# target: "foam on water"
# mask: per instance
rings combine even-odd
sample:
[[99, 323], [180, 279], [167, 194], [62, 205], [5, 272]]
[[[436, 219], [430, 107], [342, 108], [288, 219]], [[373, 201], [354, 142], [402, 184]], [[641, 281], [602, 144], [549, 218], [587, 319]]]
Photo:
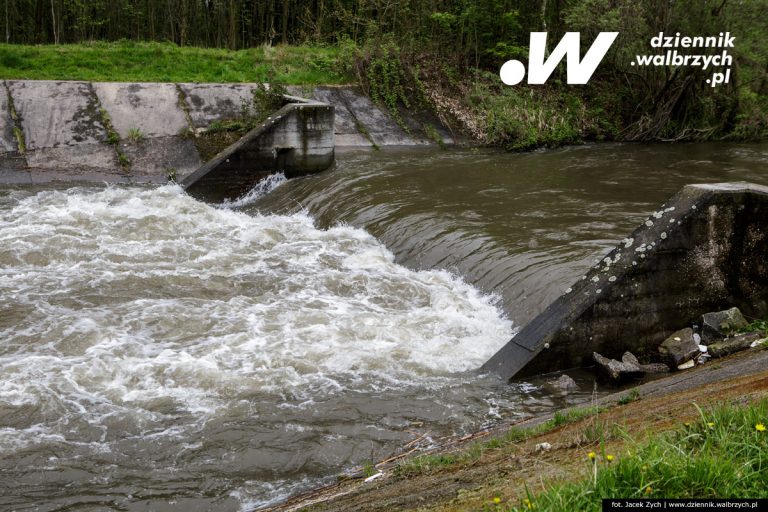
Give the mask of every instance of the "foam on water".
[[253, 403], [271, 403], [278, 407], [297, 407], [346, 392], [379, 392], [414, 385], [438, 389], [460, 372], [478, 367], [511, 337], [511, 323], [502, 317], [493, 300], [444, 271], [412, 271], [396, 264], [391, 253], [364, 231], [344, 226], [319, 231], [307, 215], [275, 216], [250, 215], [197, 202], [173, 185], [155, 189], [75, 189], [6, 196], [0, 214], [0, 366], [0, 413], [14, 420], [0, 431], [0, 453], [9, 455], [39, 443], [60, 447], [75, 444], [94, 454], [130, 438], [156, 436], [194, 444], [193, 432], [215, 418], [263, 413]]

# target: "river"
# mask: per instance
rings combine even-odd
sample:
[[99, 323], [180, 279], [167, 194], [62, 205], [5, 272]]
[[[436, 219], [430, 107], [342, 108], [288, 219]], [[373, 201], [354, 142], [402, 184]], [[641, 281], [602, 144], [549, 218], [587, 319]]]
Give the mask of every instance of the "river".
[[505, 420], [552, 409], [590, 397], [593, 385], [583, 379], [581, 391], [564, 399], [536, 381], [508, 384], [472, 372], [651, 211], [686, 183], [746, 180], [768, 185], [767, 144], [602, 145], [520, 154], [481, 150], [396, 150], [339, 153], [335, 170], [289, 182], [278, 177], [237, 204], [207, 205], [189, 198], [177, 186], [4, 187], [0, 192], [0, 506], [9, 510], [252, 510], [318, 484], [327, 483], [354, 466], [385, 458], [416, 438], [422, 447]]

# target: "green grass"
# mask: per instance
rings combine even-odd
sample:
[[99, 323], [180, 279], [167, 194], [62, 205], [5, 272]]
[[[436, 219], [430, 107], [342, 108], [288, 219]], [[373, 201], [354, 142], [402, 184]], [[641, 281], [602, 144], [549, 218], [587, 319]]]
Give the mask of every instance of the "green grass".
[[517, 504], [506, 503], [495, 506], [494, 510], [519, 511], [534, 509], [541, 511], [601, 511], [601, 498], [768, 498], [768, 431], [758, 431], [755, 425], [768, 425], [768, 400], [748, 406], [729, 405], [701, 413], [699, 421], [684, 425], [672, 432], [654, 435], [643, 443], [630, 443], [626, 456], [615, 454], [613, 462], [607, 462], [608, 454], [599, 449], [594, 461], [584, 458], [590, 477], [572, 483], [554, 484], [538, 495], [527, 493], [527, 500]]
[[350, 80], [339, 71], [339, 50], [333, 47], [317, 46], [265, 46], [237, 51], [192, 47], [180, 47], [170, 43], [120, 41], [112, 43], [98, 42], [70, 45], [16, 45], [0, 44], [0, 79], [11, 79], [162, 82], [277, 82], [289, 85], [347, 84]]

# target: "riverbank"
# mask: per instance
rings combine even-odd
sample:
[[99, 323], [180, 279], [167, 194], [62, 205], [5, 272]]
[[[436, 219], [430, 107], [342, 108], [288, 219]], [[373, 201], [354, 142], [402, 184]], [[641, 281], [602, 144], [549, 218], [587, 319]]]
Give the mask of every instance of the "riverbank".
[[[648, 451], [664, 442], [665, 436], [693, 437], [705, 445], [704, 436], [709, 432], [721, 442], [750, 443], [750, 438], [763, 433], [754, 426], [768, 423], [765, 417], [768, 394], [768, 350], [748, 352], [609, 395], [576, 408], [536, 417], [452, 441], [426, 454], [413, 455], [404, 450], [409, 456], [362, 468], [355, 478], [297, 497], [284, 504], [266, 509], [272, 512], [308, 510], [321, 512], [409, 510], [451, 512], [475, 510], [503, 511], [528, 509], [529, 502], [539, 510], [568, 510], [568, 504], [552, 505], [552, 496], [540, 500], [539, 496], [553, 487], [572, 485], [567, 500], [581, 492], [579, 503], [600, 510], [600, 498], [621, 497], [691, 498], [714, 497], [747, 497], [728, 494], [734, 483], [723, 473], [702, 474], [700, 482], [672, 493], [675, 478], [664, 478], [665, 468], [640, 460]], [[604, 494], [612, 487], [593, 488], [592, 479], [597, 472], [611, 472], [619, 463], [646, 471], [632, 496]], [[751, 414], [744, 425], [726, 424], [724, 419], [737, 417], [740, 410]], [[712, 464], [718, 460], [698, 461], [696, 448], [686, 453], [694, 467]], [[758, 437], [757, 444], [765, 454], [766, 446]], [[730, 454], [722, 452], [720, 460], [725, 461]], [[745, 436], [734, 440], [737, 431]]]
[[[472, 144], [521, 151], [598, 141], [739, 141], [760, 140], [768, 136], [767, 97], [763, 92], [766, 75], [754, 72], [749, 58], [740, 73], [750, 78], [743, 88], [735, 84], [722, 90], [706, 87], [702, 76], [689, 76], [680, 91], [672, 77], [663, 90], [677, 90], [678, 96], [662, 101], [648, 100], [660, 86], [652, 75], [641, 88], [615, 82], [622, 73], [631, 79], [623, 68], [594, 76], [588, 87], [568, 85], [556, 74], [544, 85], [504, 86], [493, 66], [469, 66], [427, 48], [406, 46], [385, 35], [357, 43], [345, 38], [333, 44], [265, 45], [239, 50], [178, 46], [173, 43], [122, 41], [55, 45], [0, 45], [0, 77], [7, 79], [130, 82], [160, 82], [273, 83], [310, 89], [321, 85], [358, 85], [366, 96], [396, 123], [396, 128], [407, 133], [412, 129], [408, 116], [431, 118], [429, 125], [449, 127], [453, 138], [463, 139]], [[426, 135], [435, 141], [444, 138], [438, 131], [426, 126]]]
[[23, 80], [62, 80], [108, 82], [186, 82], [253, 83], [275, 82], [287, 85], [332, 85], [350, 83], [350, 78], [339, 71], [337, 64], [339, 53], [338, 47], [324, 45], [264, 46], [240, 50], [178, 46], [172, 43], [123, 41], [114, 42], [95, 41], [78, 44], [50, 45], [32, 45], [0, 44], [0, 78]]

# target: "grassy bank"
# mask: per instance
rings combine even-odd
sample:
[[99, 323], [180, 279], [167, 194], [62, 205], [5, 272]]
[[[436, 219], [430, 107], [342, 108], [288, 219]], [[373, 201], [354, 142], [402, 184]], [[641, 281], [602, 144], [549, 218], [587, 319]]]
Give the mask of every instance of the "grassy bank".
[[699, 420], [686, 422], [671, 432], [653, 435], [641, 443], [630, 441], [621, 455], [610, 454], [599, 443], [595, 451], [589, 452], [584, 462], [590, 476], [576, 482], [555, 485], [538, 494], [529, 494], [521, 502], [502, 504], [500, 497], [492, 500], [496, 510], [519, 511], [535, 508], [539, 510], [564, 511], [570, 510], [601, 511], [601, 498], [629, 498], [768, 498], [768, 488], [765, 484], [768, 479], [768, 400], [743, 407], [730, 405], [700, 412]]
[[287, 85], [339, 84], [350, 81], [340, 71], [337, 63], [339, 52], [336, 47], [312, 45], [292, 46], [264, 46], [236, 51], [215, 48], [181, 47], [171, 43], [121, 41], [112, 43], [102, 42], [60, 45], [14, 45], [0, 44], [0, 78], [7, 79], [113, 81], [162, 82], [280, 82]]

